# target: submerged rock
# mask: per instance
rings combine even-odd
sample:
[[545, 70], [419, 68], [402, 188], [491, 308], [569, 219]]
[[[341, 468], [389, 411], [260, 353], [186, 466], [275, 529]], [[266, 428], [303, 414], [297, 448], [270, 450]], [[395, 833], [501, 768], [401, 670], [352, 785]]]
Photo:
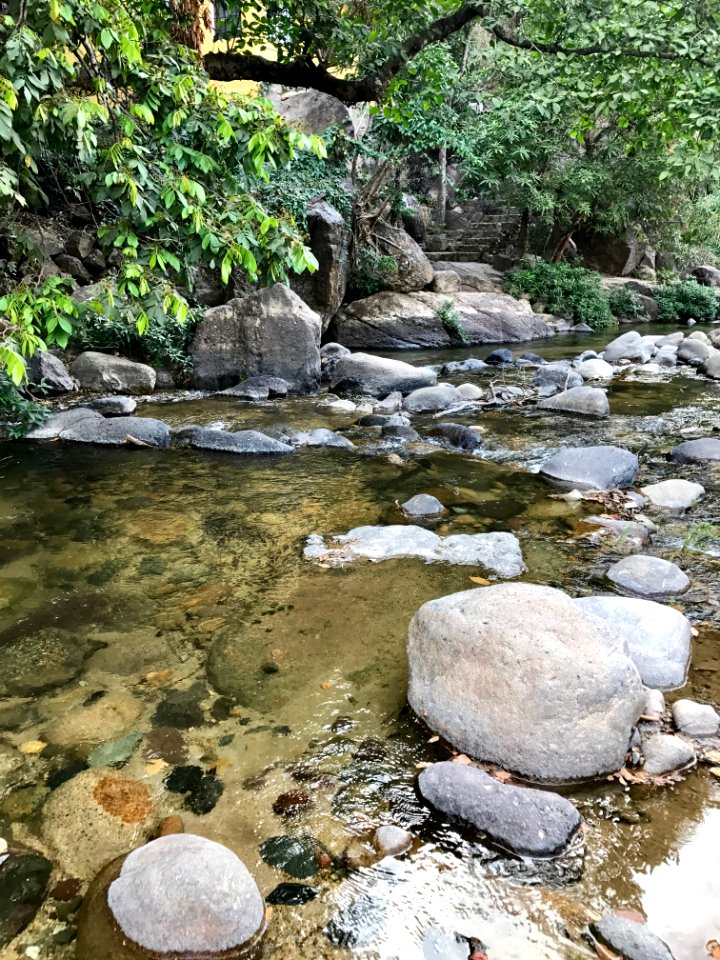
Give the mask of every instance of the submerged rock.
[[678, 729], [692, 737], [716, 736], [720, 730], [720, 716], [711, 705], [698, 703], [689, 699], [682, 699], [675, 702], [672, 706], [673, 719]]
[[579, 813], [570, 801], [554, 793], [503, 784], [478, 768], [445, 760], [421, 771], [418, 782], [421, 795], [426, 801], [441, 812], [468, 822], [493, 842], [513, 853], [523, 856], [544, 857], [556, 855], [566, 849], [580, 826], [581, 820]]
[[416, 714], [433, 730], [468, 755], [490, 761], [534, 779], [557, 780], [588, 778], [618, 769], [623, 765], [633, 727], [641, 713], [644, 697], [641, 680], [622, 639], [602, 619], [580, 609], [571, 598], [559, 590], [524, 583], [502, 585], [467, 591], [429, 601], [417, 612], [410, 625], [408, 637], [409, 701]]
[[270, 866], [282, 870], [289, 875], [297, 879], [308, 879], [314, 876], [321, 868], [321, 858], [329, 859], [321, 844], [313, 837], [309, 835], [294, 836], [280, 835], [268, 839], [260, 845], [260, 854], [263, 861]]
[[287, 396], [290, 388], [286, 380], [279, 377], [269, 376], [254, 376], [246, 379], [240, 383], [219, 392], [215, 396], [245, 401], [263, 401], [273, 398], [283, 398]]
[[643, 771], [652, 776], [658, 776], [688, 765], [695, 759], [695, 753], [691, 746], [684, 740], [676, 736], [661, 734], [655, 734], [645, 740], [642, 746], [644, 758]]
[[388, 825], [384, 825], [376, 829], [373, 839], [373, 842], [376, 849], [382, 856], [398, 856], [405, 852], [412, 846], [413, 840], [412, 834], [408, 831], [396, 826]]
[[540, 401], [537, 406], [539, 410], [573, 414], [594, 417], [607, 417], [611, 413], [607, 396], [603, 390], [596, 388], [583, 386], [573, 388]]
[[91, 444], [103, 446], [121, 446], [167, 448], [170, 444], [170, 433], [166, 424], [162, 421], [152, 418], [128, 416], [118, 416], [111, 419], [85, 420], [71, 427], [63, 429], [59, 436], [62, 441]]
[[445, 508], [441, 502], [436, 498], [430, 495], [424, 494], [418, 494], [405, 502], [401, 505], [401, 509], [409, 516], [436, 516], [446, 511]]
[[358, 558], [364, 558], [375, 562], [402, 557], [417, 557], [429, 562], [446, 562], [463, 565], [479, 565], [503, 577], [519, 576], [525, 569], [519, 542], [511, 533], [494, 533], [467, 535], [455, 535], [444, 538], [424, 528], [410, 525], [390, 525], [385, 527], [368, 526], [355, 528], [346, 534], [330, 537], [327, 541], [318, 535], [309, 536], [304, 552], [305, 558], [335, 565], [346, 564]]
[[63, 630], [47, 629], [28, 633], [0, 643], [0, 697], [25, 697], [37, 695], [61, 686], [79, 675], [85, 662], [103, 644]]
[[428, 438], [439, 441], [453, 448], [471, 452], [475, 452], [483, 446], [483, 438], [478, 432], [462, 424], [450, 423], [442, 423], [430, 429], [427, 434]]
[[187, 440], [190, 446], [196, 449], [217, 451], [245, 455], [270, 454], [287, 454], [294, 452], [294, 447], [272, 438], [258, 431], [252, 430], [246, 430], [234, 432], [197, 427], [192, 427], [175, 435], [182, 440]]
[[579, 489], [597, 489], [602, 490], [631, 487], [634, 482], [638, 469], [638, 459], [636, 455], [627, 450], [610, 445], [575, 447], [561, 450], [544, 463], [539, 473], [549, 480], [565, 487], [573, 487]]
[[591, 925], [590, 930], [593, 936], [602, 944], [607, 947], [624, 960], [675, 960], [668, 946], [643, 923], [616, 915], [611, 915]]
[[622, 590], [634, 595], [651, 599], [658, 598], [674, 597], [687, 591], [690, 586], [690, 581], [686, 574], [675, 564], [657, 557], [639, 554], [624, 558], [609, 568], [606, 576]]
[[649, 600], [611, 596], [599, 596], [579, 599], [574, 603], [582, 609], [602, 618], [625, 639], [630, 655], [647, 687], [663, 690], [678, 688], [684, 684], [690, 659], [692, 630], [689, 620], [680, 612], [670, 607]]
[[19, 847], [13, 844], [10, 848], [4, 847], [0, 855], [0, 949], [6, 945], [29, 924], [42, 903], [52, 869], [52, 863], [37, 852]]
[[167, 956], [182, 960], [216, 956], [234, 960], [250, 956], [265, 930], [265, 911], [262, 897], [249, 871], [234, 853], [222, 845], [196, 835], [180, 833], [163, 836], [131, 852], [122, 862], [114, 861], [98, 875], [87, 894], [80, 917], [77, 950], [80, 960], [129, 960], [133, 958]]
[[137, 401], [131, 397], [119, 395], [113, 396], [101, 397], [91, 401], [87, 405], [88, 409], [94, 410], [106, 417], [130, 416], [134, 413], [137, 407]]
[[694, 463], [720, 460], [720, 438], [705, 438], [683, 442], [674, 448], [670, 454], [670, 458], [677, 463]]

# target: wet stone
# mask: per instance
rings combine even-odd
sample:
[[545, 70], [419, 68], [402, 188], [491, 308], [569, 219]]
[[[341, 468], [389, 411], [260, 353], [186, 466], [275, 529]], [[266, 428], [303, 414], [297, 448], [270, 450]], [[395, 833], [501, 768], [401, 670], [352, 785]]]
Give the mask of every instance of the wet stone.
[[158, 705], [152, 721], [160, 726], [175, 727], [181, 729], [188, 729], [204, 724], [205, 720], [203, 709], [199, 706], [199, 701], [207, 695], [207, 689], [203, 684], [197, 683], [187, 690], [168, 690]]
[[18, 788], [3, 798], [0, 804], [0, 813], [12, 821], [21, 821], [33, 819], [41, 809], [50, 792], [48, 788], [40, 784], [33, 784]]
[[431, 428], [427, 434], [428, 438], [445, 444], [451, 447], [469, 452], [475, 452], [483, 446], [483, 439], [478, 432], [462, 424], [450, 423], [444, 423]]
[[52, 868], [52, 863], [36, 852], [12, 847], [7, 855], [0, 857], [0, 948], [5, 946], [30, 923], [43, 900], [45, 892]]
[[720, 438], [706, 438], [684, 442], [673, 448], [670, 454], [670, 459], [678, 463], [696, 463], [720, 460]]
[[173, 727], [157, 727], [145, 734], [143, 751], [146, 759], [161, 759], [170, 764], [174, 765], [183, 764], [188, 758], [187, 747], [182, 733]]
[[675, 702], [672, 706], [673, 719], [678, 729], [692, 737], [704, 737], [717, 735], [720, 729], [720, 716], [711, 705], [698, 703], [688, 699], [682, 699]]
[[0, 697], [18, 696], [23, 697], [33, 696], [63, 685], [80, 674], [86, 660], [103, 644], [67, 631], [48, 629], [27, 634], [0, 645]]
[[655, 734], [647, 739], [642, 746], [644, 760], [643, 771], [650, 775], [661, 775], [673, 770], [687, 766], [695, 759], [695, 753], [691, 746], [684, 740], [676, 736], [660, 734]]
[[673, 960], [673, 956], [667, 945], [644, 924], [621, 916], [613, 915], [604, 918], [590, 927], [591, 934], [602, 944], [626, 960]]
[[120, 767], [129, 759], [142, 737], [141, 733], [135, 731], [125, 736], [101, 745], [91, 752], [88, 758], [88, 767], [103, 766]]
[[317, 891], [308, 885], [289, 882], [279, 883], [266, 898], [267, 903], [274, 906], [289, 905], [302, 905], [316, 898], [317, 896]]
[[407, 514], [411, 516], [432, 516], [437, 515], [445, 511], [443, 504], [433, 496], [425, 494], [418, 494], [403, 503], [401, 508]]
[[674, 597], [685, 593], [690, 586], [690, 580], [684, 572], [674, 564], [660, 558], [638, 554], [623, 559], [609, 568], [606, 575], [615, 585], [625, 592], [650, 599]]
[[309, 835], [296, 836], [280, 835], [268, 839], [260, 845], [260, 854], [264, 862], [270, 866], [280, 869], [289, 875], [297, 879], [308, 879], [314, 876], [320, 868], [320, 858], [325, 852], [319, 841]]
[[292, 790], [279, 795], [273, 803], [273, 811], [276, 815], [283, 816], [294, 816], [312, 807], [314, 802], [312, 797], [305, 790]]
[[411, 847], [413, 840], [412, 834], [408, 831], [396, 826], [390, 825], [385, 825], [378, 828], [375, 832], [373, 840], [376, 848], [381, 855], [386, 856], [396, 856], [405, 852]]
[[368, 946], [378, 937], [386, 923], [388, 913], [386, 904], [377, 898], [368, 895], [360, 898], [349, 906], [339, 911], [333, 918], [326, 929], [326, 935], [332, 944], [339, 947], [361, 947]]
[[590, 489], [602, 490], [628, 487], [633, 484], [638, 470], [638, 458], [629, 451], [612, 445], [567, 448], [560, 451], [544, 463], [540, 471], [541, 475], [550, 481], [566, 487], [574, 487], [581, 490]]
[[169, 791], [185, 795], [184, 806], [192, 812], [198, 815], [203, 815], [208, 813], [214, 808], [224, 791], [224, 783], [212, 772], [205, 773], [202, 768], [192, 765], [178, 766], [165, 778], [164, 782], [166, 787]]

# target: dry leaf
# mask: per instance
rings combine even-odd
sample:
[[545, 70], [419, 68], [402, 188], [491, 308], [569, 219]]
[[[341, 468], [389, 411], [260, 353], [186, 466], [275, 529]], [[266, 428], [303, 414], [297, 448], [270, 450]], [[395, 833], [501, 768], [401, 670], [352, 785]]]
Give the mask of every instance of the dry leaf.
[[711, 767], [710, 769], [710, 773], [715, 776], [720, 778], [720, 767]]
[[621, 956], [595, 940], [594, 945], [599, 958], [602, 960], [621, 960]]
[[439, 741], [440, 737], [436, 735], [432, 737], [426, 742], [430, 743], [434, 743]]
[[36, 755], [42, 752], [46, 748], [47, 744], [40, 740], [31, 740], [20, 744], [19, 748], [20, 752], [26, 755]]
[[714, 764], [720, 764], [720, 751], [712, 750], [713, 751], [708, 751], [703, 755], [702, 759], [706, 762]]
[[502, 770], [493, 772], [492, 776], [499, 781], [505, 783], [512, 779], [512, 775], [510, 772]]
[[169, 667], [164, 669], [150, 672], [145, 675], [144, 680], [152, 686], [159, 687], [169, 682], [173, 677], [173, 671]]
[[331, 688], [332, 684], [332, 682], [328, 680], [324, 681], [320, 684], [321, 689], [326, 690]]
[[434, 765], [432, 762], [419, 762], [415, 764], [415, 768], [418, 769], [425, 769], [430, 767]]
[[470, 758], [463, 754], [452, 756], [451, 761], [464, 765], [471, 765], [472, 761]]
[[479, 585], [484, 586], [490, 586], [490, 581], [484, 578], [480, 577], [469, 577], [470, 581]]
[[271, 918], [273, 913], [273, 909], [271, 905], [266, 905], [265, 912], [265, 919], [268, 923], [269, 922]]
[[153, 776], [161, 772], [170, 765], [164, 760], [160, 758], [156, 758], [149, 761], [145, 766], [145, 773], [149, 776]]

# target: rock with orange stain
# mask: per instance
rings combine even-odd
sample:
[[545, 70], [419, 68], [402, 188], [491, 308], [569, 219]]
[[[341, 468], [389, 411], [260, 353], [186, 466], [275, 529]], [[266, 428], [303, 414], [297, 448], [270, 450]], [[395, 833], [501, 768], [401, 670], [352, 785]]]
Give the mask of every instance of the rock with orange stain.
[[42, 832], [44, 839], [53, 852], [56, 863], [65, 874], [88, 880], [108, 861], [128, 851], [146, 840], [155, 814], [154, 804], [148, 787], [139, 781], [124, 777], [107, 768], [94, 768], [83, 771], [55, 790], [43, 808]]

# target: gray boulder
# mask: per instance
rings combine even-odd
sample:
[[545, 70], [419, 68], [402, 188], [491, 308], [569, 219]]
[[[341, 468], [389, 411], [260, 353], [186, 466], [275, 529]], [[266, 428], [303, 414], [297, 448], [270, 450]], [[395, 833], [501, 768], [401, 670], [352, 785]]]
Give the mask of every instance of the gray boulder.
[[411, 525], [360, 526], [343, 535], [338, 535], [325, 539], [316, 534], [309, 537], [304, 551], [305, 559], [319, 561], [326, 565], [340, 566], [360, 558], [376, 562], [391, 559], [416, 557], [428, 562], [444, 562], [460, 565], [478, 565], [502, 577], [517, 577], [526, 570], [518, 540], [513, 534], [499, 532], [469, 535], [465, 534], [442, 537], [425, 528]]
[[460, 361], [452, 361], [444, 364], [440, 372], [444, 376], [461, 373], [470, 373], [482, 370], [487, 369], [488, 365], [485, 361], [478, 358], [470, 358]]
[[271, 398], [283, 398], [287, 396], [289, 391], [289, 384], [283, 378], [268, 376], [253, 376], [236, 385], [218, 392], [216, 396], [245, 401], [256, 402], [265, 401]]
[[701, 704], [689, 699], [681, 699], [672, 704], [673, 719], [678, 729], [689, 736], [696, 737], [716, 736], [720, 731], [720, 717], [715, 709], [710, 704]]
[[494, 293], [502, 293], [504, 289], [504, 274], [487, 263], [471, 262], [437, 261], [434, 265], [436, 271], [447, 272], [453, 272], [460, 278], [461, 290], [467, 292]]
[[648, 928], [646, 924], [621, 916], [611, 915], [591, 925], [590, 931], [597, 940], [624, 960], [675, 960], [668, 946]]
[[443, 423], [431, 428], [426, 435], [429, 439], [440, 442], [444, 445], [469, 452], [475, 452], [483, 446], [483, 438], [478, 432], [464, 425], [455, 423]]
[[100, 413], [105, 417], [128, 416], [132, 415], [135, 411], [137, 407], [137, 401], [130, 397], [118, 395], [98, 398], [89, 402], [87, 407]]
[[643, 487], [639, 490], [653, 505], [663, 509], [675, 512], [685, 512], [706, 493], [703, 485], [682, 479], [670, 479]]
[[409, 413], [422, 413], [442, 411], [453, 404], [462, 401], [462, 396], [455, 387], [449, 384], [439, 384], [432, 387], [421, 388], [410, 393], [404, 400], [403, 409]]
[[695, 753], [692, 747], [684, 740], [677, 736], [662, 734], [653, 734], [644, 741], [642, 747], [644, 759], [643, 771], [652, 776], [658, 776], [688, 765], [695, 759]]
[[377, 357], [362, 353], [355, 353], [339, 360], [334, 370], [331, 388], [334, 392], [360, 394], [383, 398], [396, 391], [406, 394], [420, 388], [435, 385], [438, 376], [427, 367], [415, 367], [401, 361]]
[[309, 205], [307, 211], [307, 225], [310, 248], [320, 264], [314, 274], [305, 273], [292, 276], [291, 286], [304, 302], [321, 317], [323, 332], [342, 304], [347, 286], [349, 263], [348, 251], [350, 231], [342, 215], [325, 200], [316, 200]]
[[433, 292], [444, 294], [458, 292], [461, 287], [461, 280], [459, 274], [453, 270], [445, 270], [439, 271], [436, 269], [434, 275], [432, 286]]
[[699, 339], [687, 338], [679, 345], [677, 353], [677, 358], [678, 362], [698, 367], [708, 360], [713, 352], [713, 348], [707, 343]]
[[714, 348], [711, 353], [701, 366], [700, 371], [706, 376], [712, 379], [720, 380], [720, 350]]
[[276, 377], [284, 379], [293, 391], [299, 393], [316, 393], [320, 383], [320, 352], [321, 318], [286, 286], [278, 283], [273, 286], [259, 290], [242, 299], [233, 299], [229, 303], [207, 310], [197, 329], [191, 349], [195, 382], [201, 389], [222, 390], [250, 377]]
[[621, 637], [608, 628], [607, 622], [582, 610], [565, 593], [551, 588], [524, 583], [499, 585], [463, 592], [429, 601], [414, 616], [408, 633], [409, 701], [416, 714], [434, 731], [468, 755], [493, 762], [532, 779], [569, 780], [592, 777], [622, 768], [634, 725], [640, 715], [645, 697], [640, 678]]
[[671, 562], [652, 556], [637, 554], [622, 559], [609, 568], [606, 575], [617, 587], [626, 592], [644, 598], [664, 598], [678, 596], [687, 591], [690, 585], [690, 580], [682, 570]]
[[203, 837], [180, 833], [161, 837], [132, 851], [125, 860], [118, 876], [110, 885], [107, 894], [107, 904], [122, 933], [133, 943], [155, 955], [208, 956], [236, 950], [254, 943], [265, 928], [265, 908], [263, 899], [249, 871], [231, 850]]
[[210, 450], [246, 455], [267, 454], [288, 454], [294, 451], [293, 446], [272, 438], [258, 431], [248, 430], [233, 432], [197, 427], [193, 427], [177, 432], [176, 437], [195, 449]]
[[82, 261], [77, 257], [63, 253], [55, 257], [54, 261], [57, 267], [62, 273], [66, 274], [82, 284], [89, 284], [92, 280], [92, 276]]
[[436, 516], [446, 511], [445, 508], [441, 502], [435, 497], [427, 494], [418, 494], [403, 503], [400, 508], [408, 515], [420, 517], [427, 516]]
[[614, 375], [613, 367], [609, 363], [602, 359], [598, 358], [593, 358], [581, 362], [576, 369], [583, 380], [610, 380]]
[[603, 390], [591, 387], [581, 386], [566, 390], [556, 395], [540, 401], [537, 406], [538, 410], [602, 418], [609, 416], [610, 410], [607, 396]]
[[720, 269], [711, 265], [699, 265], [691, 270], [691, 275], [702, 285], [712, 287], [720, 288]]
[[682, 613], [672, 608], [649, 600], [611, 596], [599, 596], [579, 599], [574, 602], [582, 610], [604, 619], [625, 640], [630, 655], [644, 684], [648, 687], [663, 690], [676, 689], [684, 684], [690, 659], [692, 631], [691, 624]]
[[671, 450], [670, 457], [676, 463], [697, 463], [720, 460], [720, 437], [716, 438], [706, 438], [688, 441], [680, 444]]
[[28, 432], [25, 439], [32, 440], [56, 440], [64, 430], [72, 428], [84, 422], [103, 421], [103, 415], [86, 407], [78, 407], [53, 414], [41, 424]]
[[356, 130], [355, 115], [348, 106], [329, 94], [313, 90], [306, 90], [284, 94], [271, 90], [270, 97], [276, 110], [288, 124], [297, 128], [304, 133], [322, 135], [328, 128], [341, 125], [350, 136], [360, 135], [361, 130]]
[[79, 384], [70, 374], [64, 363], [50, 352], [38, 350], [26, 360], [26, 372], [29, 383], [34, 386], [42, 385], [49, 391], [53, 393], [65, 393], [77, 390]]
[[386, 289], [400, 293], [408, 293], [422, 290], [432, 282], [434, 277], [434, 267], [419, 245], [404, 229], [392, 226], [383, 220], [375, 223], [374, 232], [380, 252], [394, 259], [397, 265], [397, 271], [387, 274], [383, 284]]
[[59, 436], [62, 441], [107, 446], [151, 447], [166, 448], [170, 446], [170, 433], [166, 424], [158, 419], [132, 416], [118, 416], [111, 419], [90, 420], [86, 419], [62, 430]]
[[552, 792], [503, 784], [477, 767], [444, 761], [425, 768], [418, 778], [419, 790], [424, 800], [440, 812], [463, 820], [500, 847], [520, 856], [543, 857], [557, 855], [566, 849], [580, 827], [581, 819], [577, 810], [570, 801]]
[[583, 386], [583, 378], [580, 373], [572, 369], [569, 365], [557, 363], [549, 363], [539, 368], [536, 372], [532, 380], [532, 386], [539, 387], [554, 386], [561, 390], [566, 390]]
[[581, 489], [597, 489], [602, 490], [631, 487], [634, 482], [638, 469], [638, 458], [629, 451], [610, 445], [568, 448], [558, 452], [543, 464], [540, 471], [541, 475], [560, 486]]
[[355, 449], [355, 445], [347, 438], [328, 429], [324, 428], [317, 428], [311, 431], [298, 431], [290, 436], [290, 443], [296, 447], [331, 447], [351, 450]]
[[603, 359], [610, 364], [622, 359], [644, 362], [650, 358], [650, 351], [643, 341], [641, 334], [636, 331], [630, 331], [614, 339], [605, 349], [603, 353]]
[[332, 338], [354, 349], [384, 350], [443, 347], [457, 345], [457, 336], [443, 324], [442, 316], [449, 302], [457, 314], [468, 344], [524, 341], [552, 336], [549, 326], [535, 314], [527, 303], [501, 293], [460, 293], [449, 295], [426, 292], [408, 294], [381, 292], [351, 304], [336, 315], [329, 329]]
[[70, 372], [82, 388], [99, 392], [112, 392], [139, 395], [150, 393], [155, 389], [156, 377], [154, 369], [148, 365], [134, 362], [124, 358], [92, 351], [86, 351], [78, 356], [71, 365]]
[[476, 385], [471, 383], [465, 383], [459, 385], [457, 389], [458, 393], [463, 400], [468, 401], [475, 401], [483, 399], [486, 392]]

